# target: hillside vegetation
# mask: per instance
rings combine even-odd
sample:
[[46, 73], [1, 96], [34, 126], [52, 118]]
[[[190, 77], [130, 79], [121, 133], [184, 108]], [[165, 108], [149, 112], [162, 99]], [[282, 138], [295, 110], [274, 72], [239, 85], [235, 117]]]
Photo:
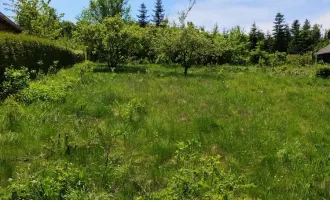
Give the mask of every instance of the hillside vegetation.
[[[330, 198], [329, 189], [329, 153], [330, 81], [314, 77], [315, 69], [309, 68], [283, 69], [273, 70], [251, 67], [230, 67], [192, 68], [189, 76], [181, 76], [181, 68], [156, 65], [138, 66], [129, 66], [110, 73], [106, 65], [87, 63], [77, 65], [71, 69], [61, 70], [58, 74], [39, 78], [19, 93], [6, 99], [0, 107], [0, 199], [209, 199], [326, 199]], [[292, 76], [295, 71], [297, 76]]]

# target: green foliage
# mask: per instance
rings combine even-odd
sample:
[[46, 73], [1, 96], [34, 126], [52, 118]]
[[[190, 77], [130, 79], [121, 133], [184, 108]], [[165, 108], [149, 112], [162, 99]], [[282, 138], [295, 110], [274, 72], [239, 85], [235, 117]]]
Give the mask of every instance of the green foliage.
[[72, 39], [73, 37], [73, 32], [75, 31], [76, 27], [77, 26], [73, 23], [69, 21], [64, 21], [60, 23], [62, 29], [60, 34], [62, 38], [67, 38]]
[[29, 82], [30, 76], [27, 68], [23, 68], [19, 70], [16, 70], [12, 68], [6, 68], [4, 75], [4, 79], [0, 88], [0, 99], [4, 99], [9, 96], [16, 93], [21, 90], [28, 87], [29, 86]]
[[[83, 63], [69, 69], [64, 69], [48, 76], [37, 75], [37, 81], [30, 82], [30, 87], [22, 90], [18, 94], [47, 87], [47, 95], [62, 96], [62, 101], [32, 99], [30, 103], [20, 102], [17, 95], [6, 99], [0, 106], [0, 199], [7, 199], [15, 193], [19, 196], [28, 195], [29, 199], [37, 199], [43, 194], [45, 200], [62, 195], [62, 199], [167, 199], [202, 199], [206, 196], [210, 199], [329, 199], [329, 139], [328, 135], [330, 111], [329, 106], [329, 81], [315, 77], [315, 67], [306, 67], [285, 65], [272, 69], [268, 67], [261, 68], [250, 66], [220, 66], [191, 68], [189, 77], [184, 77], [171, 66], [149, 65], [129, 66], [116, 72], [108, 73], [106, 64]], [[42, 193], [41, 186], [46, 192]]]
[[9, 200], [20, 199], [52, 200], [63, 199], [88, 199], [85, 182], [85, 176], [84, 172], [76, 168], [70, 163], [62, 163], [60, 162], [56, 164], [52, 163], [42, 163], [43, 170], [30, 176], [27, 180], [25, 179], [20, 179], [12, 181], [9, 187], [9, 195], [3, 199]]
[[130, 7], [127, 0], [90, 0], [89, 5], [89, 7], [82, 12], [79, 18], [80, 21], [87, 21], [90, 23], [103, 23], [103, 22], [106, 18], [119, 16], [126, 21], [126, 22], [131, 21], [130, 12]]
[[161, 26], [164, 20], [165, 13], [165, 9], [164, 11], [162, 0], [156, 0], [155, 5], [155, 10], [153, 10], [154, 13], [152, 21], [157, 27]]
[[149, 19], [148, 21], [149, 16], [147, 14], [148, 11], [145, 4], [143, 2], [140, 6], [139, 15], [137, 15], [138, 19], [138, 22], [141, 28], [142, 26], [143, 28], [147, 26], [146, 25], [149, 23]]
[[292, 25], [290, 30], [292, 35], [292, 38], [290, 42], [288, 52], [294, 54], [298, 54], [302, 52], [303, 51], [302, 42], [303, 42], [301, 36], [301, 26], [299, 20], [295, 20]]
[[[78, 40], [85, 45], [89, 60], [108, 62], [109, 68], [115, 68], [119, 65], [124, 65], [128, 63], [147, 63], [174, 64], [181, 65], [185, 70], [185, 75], [192, 66], [225, 64], [238, 65], [257, 64], [261, 66], [278, 66], [286, 63], [286, 52], [295, 54], [308, 51], [303, 50], [302, 32], [298, 19], [294, 22], [290, 30], [284, 19], [284, 15], [279, 13], [276, 18], [273, 36], [269, 33], [265, 34], [253, 23], [249, 36], [238, 26], [226, 32], [221, 33], [216, 29], [212, 32], [207, 32], [203, 28], [199, 28], [190, 23], [185, 22], [186, 15], [184, 11], [180, 19], [180, 24], [169, 24], [161, 29], [155, 28], [158, 26], [142, 26], [138, 27], [133, 23], [127, 23], [119, 16], [105, 19], [100, 23], [91, 24], [85, 21], [79, 21], [75, 36]], [[325, 45], [315, 45], [319, 43], [325, 43], [319, 39], [319, 26], [314, 25], [313, 31], [310, 31], [310, 38], [313, 34], [313, 46], [322, 47]], [[311, 63], [307, 56], [299, 56], [299, 60], [292, 56], [290, 63], [305, 65]]]
[[130, 42], [131, 42], [129, 37], [132, 36], [133, 32], [128, 32], [125, 25], [124, 21], [118, 16], [117, 17], [111, 18], [107, 18], [105, 21], [105, 28], [103, 34], [104, 34], [103, 41], [102, 41], [104, 46], [105, 54], [108, 65], [110, 67], [116, 68], [118, 65], [124, 63], [126, 58], [128, 57]]
[[285, 64], [287, 60], [287, 54], [283, 52], [275, 52], [274, 54], [270, 54], [270, 65], [273, 67], [280, 66]]
[[316, 76], [321, 78], [325, 78], [326, 79], [330, 77], [330, 68], [328, 67], [322, 67], [318, 69], [316, 73]]
[[[131, 58], [139, 54], [143, 49], [142, 41], [147, 41], [142, 37], [147, 37], [143, 33], [139, 26], [135, 25], [127, 25], [124, 21], [120, 16], [104, 19], [104, 23], [100, 24], [94, 24], [82, 23], [78, 24], [78, 28], [75, 34], [80, 41], [85, 44], [88, 50], [92, 51], [92, 54], [96, 55], [98, 60], [107, 62], [109, 68], [115, 68], [120, 65], [124, 64]], [[145, 46], [149, 44], [146, 42]]]
[[61, 35], [62, 29], [60, 21], [64, 14], [58, 14], [55, 9], [50, 6], [49, 3], [50, 1], [46, 2], [45, 0], [28, 0], [30, 1], [22, 0], [10, 0], [11, 4], [11, 9], [15, 14], [14, 18], [27, 34], [52, 39], [56, 39]]
[[310, 66], [314, 64], [316, 62], [313, 59], [313, 52], [308, 52], [308, 53], [301, 55], [287, 55], [287, 63], [292, 65], [305, 66]]
[[259, 64], [260, 66], [269, 65], [269, 54], [265, 51], [261, 50], [264, 44], [262, 41], [257, 43], [256, 49], [250, 52], [250, 63], [255, 64]]
[[203, 49], [206, 48], [207, 41], [205, 37], [199, 33], [192, 23], [188, 23], [188, 27], [184, 28], [176, 29], [178, 28], [173, 28], [167, 32], [165, 32], [166, 35], [162, 38], [161, 51], [165, 52], [165, 54], [171, 61], [175, 63], [179, 63], [185, 70], [185, 74], [187, 75], [188, 70], [192, 65], [197, 63], [199, 58], [202, 53]]
[[287, 52], [288, 45], [290, 40], [289, 41], [290, 34], [290, 30], [289, 32], [288, 27], [285, 21], [284, 15], [278, 12], [275, 18], [273, 34], [274, 38], [274, 45], [275, 51], [283, 52]]
[[302, 48], [304, 52], [312, 50], [312, 46], [311, 31], [311, 25], [309, 21], [309, 20], [306, 19], [302, 28], [301, 33], [302, 44]]
[[56, 82], [54, 82], [52, 76], [56, 75], [42, 77], [35, 81], [29, 83], [29, 87], [18, 92], [15, 96], [17, 100], [26, 104], [30, 104], [40, 102], [57, 102], [61, 103], [65, 102], [67, 94], [71, 90], [74, 85], [79, 84], [86, 84], [91, 82], [92, 78], [91, 76], [93, 64], [89, 63], [90, 62], [86, 62], [78, 65], [77, 69], [73, 69], [71, 72], [67, 71], [59, 71], [56, 77]]
[[7, 131], [10, 131], [15, 132], [18, 128], [23, 115], [24, 111], [22, 107], [14, 98], [10, 97], [6, 99], [1, 107], [0, 112], [1, 110], [0, 120], [1, 126], [0, 131], [3, 133]]
[[140, 100], [136, 99], [132, 99], [126, 104], [119, 104], [117, 101], [116, 104], [117, 104], [115, 108], [114, 107], [115, 115], [117, 115], [124, 121], [128, 123], [129, 122], [136, 121], [144, 112], [144, 106], [142, 102]]
[[[190, 164], [179, 169], [178, 171], [170, 181], [167, 188], [159, 192], [153, 194], [152, 199], [200, 199], [205, 198], [213, 200], [226, 199], [240, 199], [240, 195], [236, 196], [237, 194], [244, 193], [244, 190], [253, 187], [253, 184], [246, 184], [243, 177], [236, 177], [233, 175], [224, 171], [221, 167], [220, 158], [219, 156], [213, 157], [203, 157], [199, 159], [195, 158], [191, 160], [185, 160]], [[243, 196], [241, 196], [241, 199], [244, 199]]]
[[263, 41], [265, 37], [263, 32], [257, 28], [256, 23], [254, 23], [251, 28], [251, 30], [249, 34], [250, 49], [254, 50], [255, 49], [257, 48], [258, 42], [262, 42]]
[[52, 65], [53, 67], [56, 62], [58, 69], [71, 66], [77, 62], [81, 62], [84, 58], [81, 52], [77, 53], [71, 50], [61, 46], [53, 42], [48, 40], [30, 36], [22, 35], [17, 35], [6, 33], [0, 33], [0, 76], [4, 73], [5, 69], [10, 66], [15, 69], [19, 69], [22, 67], [26, 67], [30, 71], [34, 70], [38, 72], [40, 70], [47, 72]]

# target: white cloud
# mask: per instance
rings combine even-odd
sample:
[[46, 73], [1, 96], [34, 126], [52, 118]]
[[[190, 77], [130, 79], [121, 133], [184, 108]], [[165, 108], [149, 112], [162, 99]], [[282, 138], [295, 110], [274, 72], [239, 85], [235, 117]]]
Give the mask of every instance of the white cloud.
[[[230, 29], [233, 27], [239, 25], [248, 32], [252, 23], [256, 22], [258, 27], [265, 31], [271, 31], [273, 26], [273, 21], [277, 12], [283, 13], [287, 18], [287, 22], [291, 24], [294, 19], [298, 19], [303, 22], [306, 18], [310, 19], [313, 23], [323, 24], [325, 27], [330, 25], [330, 13], [327, 13], [321, 16], [314, 10], [317, 10], [316, 5], [314, 0], [197, 0], [197, 3], [189, 15], [187, 20], [192, 21], [199, 26], [204, 26], [207, 30], [211, 30], [217, 22], [221, 30], [222, 29]], [[188, 1], [189, 0], [178, 0], [168, 17], [172, 20], [177, 18], [177, 12], [183, 10]], [[322, 1], [324, 5], [329, 5], [329, 1]], [[320, 5], [319, 9], [321, 9], [323, 5]]]
[[323, 25], [323, 28], [328, 29], [330, 28], [330, 12], [326, 13], [322, 15], [311, 22]]

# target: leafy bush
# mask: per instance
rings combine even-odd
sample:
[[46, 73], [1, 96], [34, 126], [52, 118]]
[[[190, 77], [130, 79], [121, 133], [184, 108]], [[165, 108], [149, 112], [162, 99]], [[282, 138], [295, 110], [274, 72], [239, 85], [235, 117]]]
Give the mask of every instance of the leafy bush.
[[179, 169], [170, 180], [167, 188], [158, 192], [152, 194], [152, 199], [219, 199], [236, 199], [243, 198], [244, 190], [255, 186], [244, 182], [245, 177], [237, 177], [233, 174], [225, 171], [221, 165], [220, 156], [198, 156], [195, 150], [201, 147], [200, 143], [194, 140], [191, 141], [183, 142], [178, 143], [178, 149], [176, 152], [176, 158]]
[[43, 164], [45, 169], [40, 172], [32, 176], [27, 180], [24, 178], [12, 181], [9, 191], [10, 191], [8, 196], [3, 198], [8, 200], [21, 199], [47, 199], [51, 200], [64, 199], [87, 199], [86, 186], [84, 173], [76, 168], [70, 163], [65, 163], [57, 166], [49, 165]]
[[29, 86], [29, 79], [30, 77], [27, 68], [23, 68], [19, 70], [16, 70], [12, 68], [7, 68], [5, 71], [4, 76], [4, 80], [0, 89], [0, 98], [3, 99], [9, 96], [9, 95], [17, 93], [18, 91], [23, 89]]
[[261, 66], [268, 65], [269, 63], [269, 54], [267, 52], [260, 49], [256, 49], [256, 50], [250, 52], [250, 63], [255, 64], [257, 64]]
[[9, 97], [4, 101], [3, 105], [0, 109], [0, 114], [1, 112], [0, 119], [0, 133], [4, 133], [7, 131], [15, 132], [20, 126], [19, 124], [21, 121], [24, 114], [24, 110], [20, 104], [13, 98]]
[[269, 54], [270, 56], [270, 63], [272, 67], [280, 66], [285, 64], [287, 60], [287, 53], [281, 52], [276, 52], [273, 54]]
[[318, 69], [316, 73], [316, 76], [322, 78], [329, 78], [330, 76], [330, 68], [328, 67], [322, 67]]
[[313, 58], [313, 54], [314, 53], [310, 52], [302, 55], [288, 55], [287, 58], [287, 63], [289, 64], [303, 66], [313, 65], [314, 63]]
[[48, 79], [46, 78], [39, 81], [35, 81], [30, 84], [29, 88], [22, 90], [15, 95], [16, 99], [22, 102], [29, 104], [34, 102], [43, 101], [64, 102], [68, 91], [72, 88], [73, 85], [79, 81], [79, 79], [75, 77], [65, 76], [63, 76], [59, 82], [60, 83], [53, 83], [55, 82], [51, 80], [53, 79]]
[[70, 66], [78, 62], [83, 61], [84, 57], [82, 52], [75, 52], [69, 49], [56, 44], [56, 43], [49, 40], [39, 38], [25, 35], [18, 35], [7, 33], [0, 33], [0, 76], [4, 74], [6, 67], [11, 66], [15, 69], [19, 69], [24, 66], [30, 71], [35, 70], [37, 71], [42, 70], [47, 73], [49, 70], [50, 66], [54, 66], [55, 62], [57, 68], [61, 68]]

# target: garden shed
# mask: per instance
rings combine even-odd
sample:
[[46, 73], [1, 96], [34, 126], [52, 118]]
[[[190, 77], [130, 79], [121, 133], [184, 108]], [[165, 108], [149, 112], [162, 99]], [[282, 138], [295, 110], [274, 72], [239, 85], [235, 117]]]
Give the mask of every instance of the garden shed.
[[15, 23], [7, 17], [2, 13], [0, 11], [0, 31], [4, 31], [16, 33], [21, 33], [22, 31], [21, 27], [20, 27]]
[[328, 46], [322, 49], [316, 53], [314, 54], [317, 56], [317, 60], [319, 61], [323, 61], [325, 63], [330, 63], [330, 45], [328, 45]]

